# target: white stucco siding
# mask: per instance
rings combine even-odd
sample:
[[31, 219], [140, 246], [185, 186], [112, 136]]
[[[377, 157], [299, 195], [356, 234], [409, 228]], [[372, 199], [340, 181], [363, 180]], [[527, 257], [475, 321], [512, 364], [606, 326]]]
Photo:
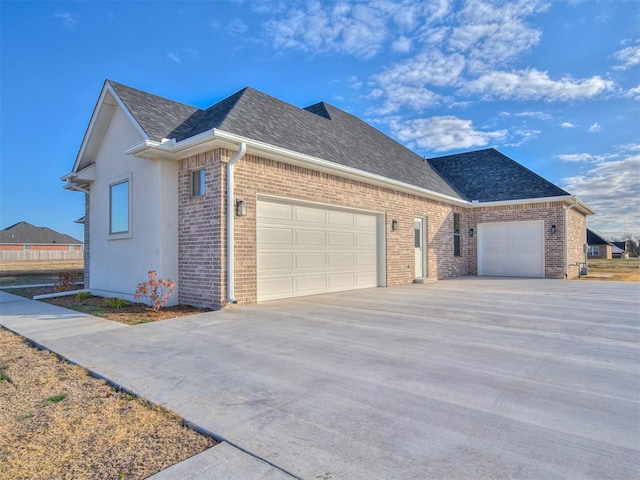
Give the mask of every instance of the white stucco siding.
[[[96, 156], [95, 179], [91, 186], [90, 203], [91, 251], [90, 255], [91, 283], [90, 288], [93, 293], [132, 300], [136, 285], [145, 280], [147, 271], [153, 269], [163, 278], [177, 279], [177, 166], [174, 162], [136, 158], [125, 154], [123, 150], [143, 140], [121, 108], [116, 108], [107, 128], [104, 138]], [[112, 183], [129, 179], [130, 197], [130, 233], [115, 236], [109, 234], [109, 190]], [[176, 302], [177, 290], [171, 301]]]

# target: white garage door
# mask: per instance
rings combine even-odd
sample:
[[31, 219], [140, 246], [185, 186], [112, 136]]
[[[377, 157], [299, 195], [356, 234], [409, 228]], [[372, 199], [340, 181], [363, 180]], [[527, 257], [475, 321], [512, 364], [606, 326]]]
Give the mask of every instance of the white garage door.
[[528, 221], [522, 222], [488, 223], [478, 225], [478, 275], [493, 276], [538, 277], [544, 278], [544, 221]]
[[377, 215], [273, 200], [259, 200], [257, 206], [257, 291], [258, 301], [269, 300], [377, 286]]

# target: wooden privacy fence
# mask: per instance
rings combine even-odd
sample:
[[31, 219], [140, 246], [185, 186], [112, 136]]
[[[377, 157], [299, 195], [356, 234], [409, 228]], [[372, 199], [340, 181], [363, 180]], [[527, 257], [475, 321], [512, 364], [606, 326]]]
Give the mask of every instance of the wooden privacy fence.
[[79, 259], [83, 259], [84, 252], [80, 249], [74, 250], [0, 250], [0, 261], [37, 260], [56, 260]]

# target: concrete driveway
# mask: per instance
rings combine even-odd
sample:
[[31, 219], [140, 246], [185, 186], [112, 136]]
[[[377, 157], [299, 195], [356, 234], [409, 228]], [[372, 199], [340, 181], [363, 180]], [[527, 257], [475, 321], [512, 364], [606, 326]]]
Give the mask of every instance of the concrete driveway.
[[466, 277], [432, 284], [358, 291], [274, 302], [133, 327], [113, 328], [91, 333], [52, 329], [53, 318], [24, 323], [4, 306], [0, 322], [156, 402], [162, 403], [193, 422], [304, 479], [583, 478], [638, 478], [640, 469], [640, 285], [628, 283]]

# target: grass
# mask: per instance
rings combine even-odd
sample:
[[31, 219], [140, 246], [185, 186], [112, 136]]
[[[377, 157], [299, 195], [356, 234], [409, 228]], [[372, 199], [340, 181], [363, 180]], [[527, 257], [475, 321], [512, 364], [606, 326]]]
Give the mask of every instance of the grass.
[[87, 370], [60, 360], [55, 354], [32, 347], [20, 337], [0, 328], [0, 372], [11, 371], [11, 382], [0, 382], [0, 480], [53, 479], [97, 479], [124, 478], [129, 480], [144, 479], [180, 461], [190, 457], [214, 445], [213, 440], [199, 434], [187, 426], [174, 414], [129, 394], [116, 391], [104, 381], [92, 377]]
[[617, 281], [634, 282], [640, 282], [640, 258], [631, 258], [627, 259], [588, 259], [589, 273], [588, 277], [582, 277], [582, 279], [591, 280]]

